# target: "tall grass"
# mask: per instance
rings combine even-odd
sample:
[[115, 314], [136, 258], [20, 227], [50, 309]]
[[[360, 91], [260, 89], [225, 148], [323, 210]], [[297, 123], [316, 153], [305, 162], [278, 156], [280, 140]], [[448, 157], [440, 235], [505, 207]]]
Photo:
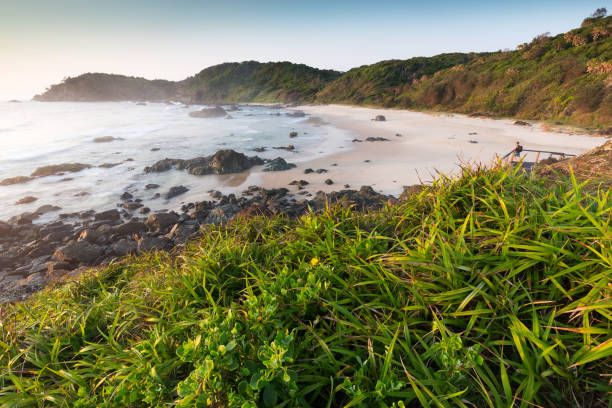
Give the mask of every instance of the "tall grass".
[[126, 261], [80, 280], [39, 294], [24, 303], [3, 308], [0, 331], [0, 405], [8, 407], [44, 406], [109, 407], [121, 406], [274, 407], [610, 407], [612, 285], [611, 210], [610, 190], [587, 190], [573, 178], [552, 186], [522, 175], [518, 169], [465, 169], [460, 177], [442, 179], [401, 205], [362, 215], [339, 207], [295, 220], [259, 218], [234, 223], [226, 228], [211, 227], [182, 254], [158, 253]]

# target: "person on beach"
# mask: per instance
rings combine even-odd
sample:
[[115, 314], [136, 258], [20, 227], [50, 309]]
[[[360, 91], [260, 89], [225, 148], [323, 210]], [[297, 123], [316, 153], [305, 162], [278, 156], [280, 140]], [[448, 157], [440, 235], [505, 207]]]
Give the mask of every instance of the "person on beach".
[[520, 159], [521, 151], [522, 153], [523, 149], [522, 145], [520, 145], [519, 141], [516, 141], [516, 145], [515, 148], [512, 153], [511, 159], [511, 163], [512, 163], [516, 160], [519, 161]]

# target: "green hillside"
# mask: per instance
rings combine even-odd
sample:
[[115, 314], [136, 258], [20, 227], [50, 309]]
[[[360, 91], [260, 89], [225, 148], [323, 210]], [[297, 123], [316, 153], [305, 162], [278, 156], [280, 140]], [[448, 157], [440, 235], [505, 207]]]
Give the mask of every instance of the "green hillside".
[[34, 96], [34, 100], [49, 102], [54, 101], [111, 101], [140, 100], [159, 101], [167, 99], [176, 93], [177, 86], [175, 82], [163, 80], [148, 80], [143, 78], [131, 77], [121, 75], [98, 73], [88, 73], [75, 77], [68, 77], [59, 84], [53, 85], [42, 94]]
[[552, 120], [581, 125], [606, 128], [612, 125], [612, 17], [586, 19], [582, 27], [553, 37], [542, 35], [520, 46], [514, 51], [502, 51], [481, 56], [475, 55], [448, 54], [425, 59], [414, 59], [406, 61], [388, 61], [352, 70], [317, 94], [320, 101], [402, 108], [435, 110]]
[[180, 99], [195, 103], [243, 102], [247, 101], [258, 102], [312, 102], [316, 93], [322, 89], [328, 82], [340, 76], [339, 72], [328, 70], [321, 70], [301, 64], [295, 64], [288, 62], [277, 62], [261, 63], [253, 61], [238, 63], [226, 63], [207, 68], [196, 75], [185, 80], [182, 86]]
[[523, 175], [520, 169], [467, 169], [456, 179], [443, 178], [403, 204], [360, 215], [339, 207], [295, 220], [258, 217], [219, 227], [210, 226], [184, 253], [157, 253], [125, 261], [74, 282], [36, 294], [25, 303], [4, 306], [0, 315], [0, 406], [9, 407], [311, 407], [609, 407], [612, 364], [611, 289], [612, 251], [610, 190], [588, 188], [571, 178], [552, 183]]

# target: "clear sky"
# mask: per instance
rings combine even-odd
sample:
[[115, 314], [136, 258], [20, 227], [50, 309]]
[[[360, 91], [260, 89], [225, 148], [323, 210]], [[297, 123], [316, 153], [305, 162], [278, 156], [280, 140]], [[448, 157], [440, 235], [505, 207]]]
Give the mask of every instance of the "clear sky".
[[342, 70], [387, 59], [401, 59], [457, 51], [492, 51], [516, 46], [543, 32], [559, 33], [575, 27], [598, 7], [610, 7], [609, 0], [452, 1], [448, 0], [411, 1], [371, 0], [223, 0], [0, 0], [0, 99], [30, 97], [67, 76], [75, 76], [85, 72], [104, 72], [176, 80], [192, 75], [204, 68], [221, 62], [250, 60], [267, 61], [290, 61], [318, 67]]

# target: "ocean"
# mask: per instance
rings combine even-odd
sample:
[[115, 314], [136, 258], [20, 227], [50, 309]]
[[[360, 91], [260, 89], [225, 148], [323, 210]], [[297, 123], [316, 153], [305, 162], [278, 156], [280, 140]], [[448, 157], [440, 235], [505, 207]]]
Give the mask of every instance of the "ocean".
[[[116, 208], [122, 193], [127, 191], [153, 211], [177, 209], [184, 203], [209, 199], [208, 190], [216, 189], [226, 193], [235, 193], [257, 184], [261, 176], [261, 167], [245, 173], [219, 176], [194, 176], [183, 171], [173, 170], [162, 173], [144, 173], [144, 168], [164, 158], [188, 159], [213, 154], [220, 149], [232, 149], [250, 156], [256, 155], [265, 159], [282, 157], [289, 162], [299, 163], [331, 154], [331, 145], [337, 146], [339, 141], [350, 147], [351, 133], [308, 117], [291, 117], [290, 110], [259, 106], [240, 106], [240, 110], [229, 112], [232, 118], [192, 118], [187, 114], [203, 107], [178, 104], [150, 103], [143, 105], [131, 102], [56, 102], [50, 103], [29, 101], [20, 103], [0, 102], [0, 180], [11, 177], [28, 176], [38, 167], [66, 163], [81, 163], [93, 166], [79, 172], [38, 178], [23, 184], [0, 186], [0, 221], [25, 212], [34, 211], [42, 205], [51, 204], [62, 208], [58, 211], [46, 214], [35, 222], [47, 222], [56, 218], [59, 213], [70, 213], [93, 209], [98, 211]], [[155, 193], [164, 193], [177, 184], [191, 189], [186, 193], [170, 200], [154, 197]], [[17, 201], [26, 196], [37, 197], [36, 201], [27, 204], [15, 205]], [[277, 150], [271, 147], [295, 145], [295, 151]], [[98, 143], [93, 139], [106, 137], [117, 138], [110, 142]], [[145, 190], [146, 184], [160, 184], [157, 190]], [[267, 147], [265, 152], [254, 152], [255, 147]], [[298, 131], [298, 137], [289, 138], [290, 131]]]

